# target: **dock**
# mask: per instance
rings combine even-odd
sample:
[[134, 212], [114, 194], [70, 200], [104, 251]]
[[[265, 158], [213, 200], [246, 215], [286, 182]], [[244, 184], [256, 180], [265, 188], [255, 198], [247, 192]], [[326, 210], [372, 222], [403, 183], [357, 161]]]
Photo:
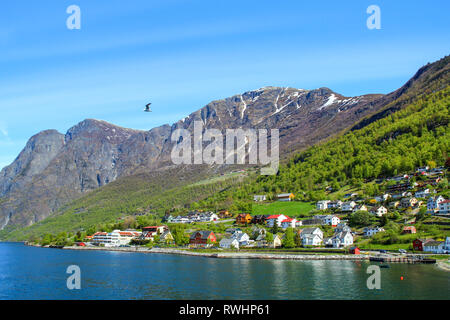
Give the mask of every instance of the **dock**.
[[370, 261], [386, 263], [405, 263], [414, 264], [419, 263], [430, 264], [434, 264], [436, 263], [436, 259], [424, 258], [421, 256], [385, 256], [381, 257], [370, 257], [369, 259]]

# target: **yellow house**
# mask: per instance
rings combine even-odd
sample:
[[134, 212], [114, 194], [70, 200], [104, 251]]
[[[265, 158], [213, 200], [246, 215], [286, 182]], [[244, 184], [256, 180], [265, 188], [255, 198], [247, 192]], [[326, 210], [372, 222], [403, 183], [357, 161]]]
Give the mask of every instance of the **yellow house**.
[[292, 201], [294, 198], [295, 197], [293, 193], [282, 193], [284, 194], [279, 194], [277, 195], [278, 201]]

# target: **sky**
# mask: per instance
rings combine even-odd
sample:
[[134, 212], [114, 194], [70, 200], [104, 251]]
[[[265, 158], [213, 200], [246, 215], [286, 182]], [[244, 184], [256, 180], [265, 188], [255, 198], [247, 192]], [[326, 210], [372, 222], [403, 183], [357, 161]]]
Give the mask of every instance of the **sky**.
[[[212, 1], [200, 0], [44, 0], [36, 1], [16, 0], [0, 3], [0, 169], [12, 162], [32, 135], [47, 129], [56, 129], [62, 133], [86, 118], [100, 119], [125, 127], [147, 130], [166, 123], [172, 124], [212, 101], [266, 86], [277, 86], [310, 89], [327, 87], [347, 97], [370, 93], [388, 93], [403, 85], [422, 66], [450, 54], [450, 1], [362, 0], [330, 1], [274, 0], [218, 0]], [[381, 29], [368, 29], [366, 22], [370, 15], [366, 11], [369, 5], [379, 5], [381, 13]], [[78, 5], [81, 13], [81, 29], [67, 29], [66, 21], [71, 16], [66, 11], [70, 5]], [[141, 112], [147, 102], [152, 102], [153, 113]]]

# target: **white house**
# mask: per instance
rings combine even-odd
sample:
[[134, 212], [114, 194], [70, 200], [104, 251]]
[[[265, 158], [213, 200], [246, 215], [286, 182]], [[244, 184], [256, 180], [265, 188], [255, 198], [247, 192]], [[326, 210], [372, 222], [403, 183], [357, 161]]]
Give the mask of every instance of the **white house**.
[[266, 201], [266, 195], [254, 195], [254, 200], [255, 202], [259, 202]]
[[328, 209], [328, 204], [332, 201], [328, 200], [321, 200], [317, 202], [316, 207], [317, 210], [324, 210]]
[[118, 247], [122, 245], [128, 245], [132, 239], [137, 238], [142, 234], [136, 231], [127, 231], [115, 230], [109, 233], [103, 232], [97, 232], [93, 237], [92, 242], [97, 245], [103, 245], [106, 247]]
[[442, 215], [450, 215], [450, 200], [445, 200], [439, 203], [439, 214]]
[[445, 198], [441, 196], [437, 196], [433, 197], [432, 196], [428, 198], [427, 203], [427, 213], [432, 214], [433, 214], [439, 211], [439, 203], [444, 201], [445, 199]]
[[446, 239], [444, 245], [444, 250], [448, 253], [450, 253], [450, 237], [446, 237]]
[[392, 199], [399, 199], [405, 197], [410, 197], [412, 196], [411, 192], [405, 192], [407, 191], [400, 193], [392, 195]]
[[356, 202], [352, 201], [347, 201], [342, 204], [341, 210], [344, 211], [348, 212], [354, 210], [352, 209], [356, 206]]
[[300, 235], [302, 240], [302, 244], [304, 245], [315, 246], [319, 246], [322, 242], [323, 237], [323, 233], [321, 229], [316, 227], [317, 228], [308, 228], [302, 229], [302, 231]]
[[415, 197], [418, 198], [424, 198], [428, 197], [431, 193], [432, 192], [428, 189], [424, 189], [424, 190], [417, 191], [415, 194]]
[[281, 222], [284, 220], [288, 219], [290, 217], [280, 214], [282, 215], [272, 215], [267, 218], [267, 226], [272, 228], [275, 223], [279, 226], [281, 226]]
[[340, 222], [340, 218], [334, 215], [317, 215], [312, 218], [321, 220], [323, 225], [330, 225], [334, 227], [338, 225]]
[[376, 196], [374, 199], [378, 202], [383, 202], [388, 200], [391, 196], [392, 195], [385, 193], [387, 194], [384, 194], [380, 196]]
[[226, 249], [234, 248], [239, 249], [239, 242], [237, 239], [233, 238], [223, 238], [219, 243], [219, 247]]
[[372, 214], [374, 214], [380, 217], [386, 214], [387, 213], [387, 209], [383, 206], [379, 206], [377, 207], [373, 207], [368, 211]]
[[352, 211], [353, 213], [359, 211], [368, 211], [368, 209], [366, 205], [362, 204], [363, 205], [355, 206]]
[[247, 233], [239, 232], [235, 232], [232, 236], [231, 238], [236, 239], [239, 243], [239, 245], [244, 246], [248, 244], [250, 239], [249, 235]]
[[281, 222], [281, 226], [284, 230], [285, 229], [289, 227], [295, 228], [296, 226], [296, 222], [298, 221], [294, 218], [288, 218], [284, 220]]
[[328, 209], [339, 208], [341, 208], [343, 202], [340, 200], [336, 200], [338, 201], [330, 201], [328, 204]]
[[382, 228], [378, 227], [371, 228], [373, 227], [368, 227], [364, 228], [364, 235], [367, 237], [371, 237], [376, 234], [376, 233], [386, 231]]
[[423, 251], [426, 252], [430, 252], [439, 254], [444, 253], [446, 253], [446, 250], [444, 249], [445, 243], [444, 241], [429, 241], [423, 244]]
[[336, 227], [335, 229], [335, 233], [342, 232], [352, 232], [350, 227], [347, 224], [343, 223], [339, 223]]
[[295, 225], [295, 227], [299, 227], [303, 225], [303, 221], [301, 220], [296, 220]]
[[339, 232], [332, 237], [331, 241], [334, 248], [337, 248], [349, 246], [353, 244], [353, 235], [349, 232]]

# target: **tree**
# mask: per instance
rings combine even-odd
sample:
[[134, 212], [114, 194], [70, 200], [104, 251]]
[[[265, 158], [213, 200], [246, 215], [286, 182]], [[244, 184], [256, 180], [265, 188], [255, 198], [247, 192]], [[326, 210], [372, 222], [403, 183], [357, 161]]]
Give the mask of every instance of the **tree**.
[[359, 227], [366, 226], [370, 225], [371, 216], [370, 215], [367, 211], [357, 211], [350, 216], [349, 220], [349, 224], [352, 226]]
[[265, 239], [268, 243], [272, 243], [274, 240], [274, 236], [271, 232], [267, 232], [265, 238]]
[[293, 229], [292, 227], [288, 227], [285, 232], [285, 236], [283, 240], [283, 246], [286, 248], [291, 248], [295, 247], [294, 236]]
[[300, 247], [302, 246], [302, 242], [301, 237], [299, 232], [296, 232], [294, 240], [295, 242], [296, 247]]
[[276, 221], [275, 220], [271, 231], [275, 236], [277, 234], [279, 230], [279, 229], [278, 225]]

